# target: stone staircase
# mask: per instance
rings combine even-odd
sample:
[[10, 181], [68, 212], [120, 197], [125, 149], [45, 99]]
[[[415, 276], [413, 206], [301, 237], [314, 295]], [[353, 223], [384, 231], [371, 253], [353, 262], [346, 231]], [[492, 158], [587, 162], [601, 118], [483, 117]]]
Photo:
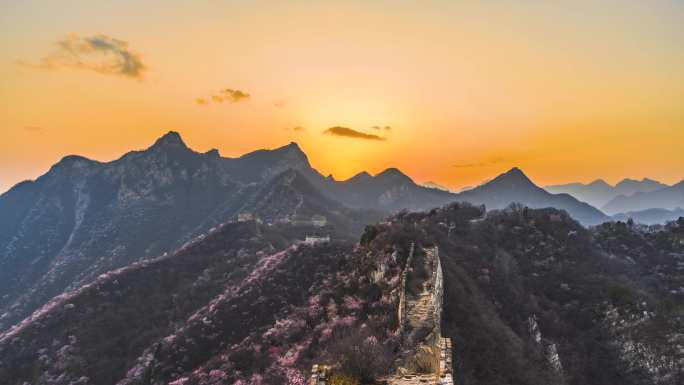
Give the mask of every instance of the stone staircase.
[[407, 323], [413, 330], [423, 327], [429, 327], [433, 325], [434, 321], [432, 302], [432, 293], [426, 290], [424, 290], [417, 298], [407, 300]]
[[437, 378], [437, 374], [424, 374], [420, 375], [412, 374], [408, 374], [403, 376], [394, 376], [387, 379], [387, 385], [432, 385], [436, 384]]

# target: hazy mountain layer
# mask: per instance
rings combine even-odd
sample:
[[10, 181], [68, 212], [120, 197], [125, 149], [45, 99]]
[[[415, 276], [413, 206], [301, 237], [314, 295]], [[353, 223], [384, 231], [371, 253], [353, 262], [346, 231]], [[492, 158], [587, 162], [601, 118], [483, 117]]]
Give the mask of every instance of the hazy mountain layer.
[[619, 195], [630, 196], [639, 192], [649, 192], [658, 190], [669, 186], [647, 178], [645, 178], [640, 181], [631, 179], [625, 179], [613, 186], [600, 179], [588, 184], [576, 183], [546, 186], [543, 188], [554, 194], [565, 193], [569, 194], [576, 198], [593, 206], [600, 208]]
[[676, 221], [679, 217], [684, 217], [684, 209], [666, 210], [668, 209], [646, 209], [648, 210], [635, 211], [613, 215], [612, 217], [614, 220], [626, 222], [630, 219], [637, 223], [648, 225], [665, 224], [672, 221]]
[[623, 213], [633, 211], [640, 211], [655, 208], [659, 208], [673, 210], [679, 208], [684, 208], [684, 181], [675, 185], [651, 192], [636, 193], [630, 196], [618, 196], [605, 205], [603, 208], [609, 214]]

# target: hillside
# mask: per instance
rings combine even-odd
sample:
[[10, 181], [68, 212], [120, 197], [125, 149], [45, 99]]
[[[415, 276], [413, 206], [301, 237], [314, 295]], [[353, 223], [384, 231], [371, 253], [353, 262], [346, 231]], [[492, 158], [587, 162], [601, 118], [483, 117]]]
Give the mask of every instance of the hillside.
[[[36, 384], [141, 384], [170, 382], [211, 384], [241, 381], [269, 384], [302, 384], [313, 361], [322, 360], [345, 362], [358, 340], [365, 347], [363, 355], [353, 358], [367, 363], [363, 367], [349, 366], [356, 375], [376, 377], [386, 373], [398, 342], [393, 332], [396, 323], [397, 279], [408, 245], [388, 239], [375, 248], [356, 250], [351, 243], [334, 243], [317, 246], [292, 245], [280, 226], [263, 226], [251, 222], [226, 225], [197, 243], [169, 256], [137, 264], [102, 276], [92, 284], [56, 299], [20, 326], [0, 336], [0, 383], [12, 385], [27, 382]], [[380, 282], [370, 279], [379, 265], [386, 280]]]
[[324, 197], [300, 175], [290, 184], [294, 172], [306, 174], [313, 173], [303, 152], [294, 144], [270, 151], [262, 150], [236, 158], [221, 158], [216, 151], [198, 153], [188, 148], [177, 133], [171, 132], [157, 140], [149, 149], [131, 152], [112, 162], [102, 163], [75, 156], [66, 157], [35, 181], [21, 183], [0, 197], [0, 331], [22, 319], [54, 296], [92, 281], [101, 274], [136, 261], [170, 252], [222, 223], [234, 220], [238, 213], [255, 211], [266, 220], [285, 219], [299, 215], [321, 215], [329, 218], [337, 236], [357, 238], [366, 222], [379, 219], [384, 214], [375, 210], [354, 211], [331, 199]]
[[[564, 213], [554, 209], [529, 209], [517, 205], [483, 214], [480, 207], [459, 203], [425, 213], [400, 213], [366, 229], [359, 243], [337, 242], [315, 246], [292, 245], [291, 225], [264, 226], [251, 222], [229, 224], [175, 254], [134, 265], [100, 277], [96, 282], [55, 300], [17, 328], [0, 336], [0, 382], [11, 384], [146, 384], [203, 385], [229, 383], [302, 385], [313, 363], [329, 363], [336, 374], [369, 381], [397, 370], [396, 361], [415, 345], [398, 337], [399, 279], [412, 243], [418, 250], [439, 247], [444, 280], [441, 333], [454, 341], [454, 381], [461, 384], [681, 384], [684, 363], [684, 222], [673, 223], [655, 233], [624, 223], [607, 223], [588, 231]], [[415, 261], [408, 273], [407, 292], [422, 293], [417, 278], [425, 274]]]

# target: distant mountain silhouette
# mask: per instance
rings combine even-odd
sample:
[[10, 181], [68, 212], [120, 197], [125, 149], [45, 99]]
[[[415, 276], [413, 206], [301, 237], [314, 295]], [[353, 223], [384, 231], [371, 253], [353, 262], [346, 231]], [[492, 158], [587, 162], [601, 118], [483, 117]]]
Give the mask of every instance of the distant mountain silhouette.
[[661, 224], [665, 224], [671, 221], [674, 221], [681, 217], [684, 217], [684, 209], [678, 208], [679, 209], [670, 210], [658, 208], [653, 208], [640, 211], [634, 211], [613, 215], [612, 218], [617, 221], [626, 221], [631, 219], [635, 222], [648, 225]]
[[[273, 150], [259, 150], [237, 158], [222, 158], [216, 150], [201, 154], [188, 148], [177, 132], [169, 132], [144, 151], [133, 151], [112, 162], [103, 163], [76, 156], [65, 157], [37, 180], [22, 182], [0, 197], [0, 330], [20, 320], [55, 295], [91, 281], [100, 274], [143, 258], [160, 255], [175, 248], [244, 211], [254, 211], [269, 218], [319, 214], [326, 216], [340, 229], [361, 232], [365, 223], [355, 223], [356, 214], [341, 204], [322, 195], [308, 180], [323, 179], [310, 165], [305, 155], [295, 143]], [[358, 218], [380, 218], [367, 210]]]
[[17, 322], [56, 295], [89, 282], [101, 274], [139, 260], [169, 252], [244, 212], [253, 212], [267, 221], [277, 221], [298, 216], [325, 215], [339, 234], [348, 236], [360, 232], [365, 223], [378, 219], [385, 213], [402, 210], [426, 210], [458, 200], [466, 200], [492, 208], [501, 208], [512, 202], [519, 202], [532, 207], [552, 207], [563, 209], [584, 224], [594, 224], [607, 219], [600, 211], [565, 194], [553, 195], [537, 187], [517, 168], [477, 188], [458, 194], [421, 186], [395, 167], [374, 175], [363, 172], [343, 182], [324, 176], [311, 166], [305, 153], [294, 143], [271, 150], [258, 150], [236, 158], [221, 157], [216, 149], [201, 154], [188, 148], [178, 133], [170, 131], [145, 150], [130, 152], [111, 162], [100, 162], [74, 155], [65, 157], [37, 180], [19, 183], [0, 197], [0, 331]]
[[654, 191], [636, 193], [630, 196], [620, 195], [608, 202], [603, 208], [606, 213], [613, 214], [645, 210], [653, 208], [659, 208], [673, 210], [679, 208], [684, 208], [684, 180], [675, 185]]
[[588, 204], [580, 201], [568, 194], [552, 194], [537, 186], [518, 168], [513, 169], [476, 188], [456, 194], [456, 199], [470, 202], [474, 204], [484, 204], [489, 209], [501, 209], [512, 203], [520, 203], [532, 208], [553, 207], [567, 211], [573, 218], [586, 225], [592, 225], [604, 222], [609, 218], [599, 210]]
[[548, 191], [555, 194], [564, 193], [569, 194], [582, 201], [590, 204], [596, 207], [602, 207], [611, 200], [620, 195], [630, 196], [638, 192], [648, 192], [658, 190], [669, 186], [647, 178], [645, 178], [640, 181], [631, 179], [625, 179], [614, 186], [610, 185], [603, 180], [599, 179], [588, 184], [576, 183], [558, 185], [554, 185], [543, 187]]
[[417, 210], [428, 209], [446, 204], [453, 199], [453, 194], [439, 189], [423, 187], [417, 184], [409, 177], [396, 168], [390, 168], [374, 176], [364, 172], [360, 173], [345, 181], [337, 181], [329, 179], [315, 181], [319, 188], [330, 196], [350, 207], [359, 208], [372, 208], [390, 211], [394, 211], [402, 209]]
[[451, 189], [447, 187], [432, 181], [427, 181], [422, 184], [422, 186], [429, 188], [433, 188], [450, 192], [452, 192], [452, 190]]

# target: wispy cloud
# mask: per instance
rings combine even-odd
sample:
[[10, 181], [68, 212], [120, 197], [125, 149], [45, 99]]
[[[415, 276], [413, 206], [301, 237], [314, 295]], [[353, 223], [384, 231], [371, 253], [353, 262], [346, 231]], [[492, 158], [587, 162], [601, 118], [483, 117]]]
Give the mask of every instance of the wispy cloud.
[[147, 67], [143, 62], [141, 56], [129, 49], [129, 43], [103, 34], [81, 37], [75, 34], [69, 34], [63, 39], [56, 42], [56, 49], [48, 55], [43, 57], [37, 64], [20, 61], [22, 65], [35, 68], [54, 70], [65, 68], [73, 68], [94, 71], [102, 74], [117, 75], [132, 78], [141, 79]]
[[452, 167], [457, 168], [472, 168], [492, 166], [498, 164], [507, 162], [510, 160], [498, 157], [495, 157], [488, 160], [480, 162], [472, 163], [463, 163], [453, 164]]
[[376, 130], [380, 130], [391, 131], [392, 129], [392, 127], [390, 126], [376, 126], [378, 125], [370, 127]]
[[502, 153], [496, 153], [485, 159], [477, 162], [452, 164], [451, 167], [464, 169], [467, 168], [475, 168], [488, 167], [503, 164], [509, 164], [523, 162], [536, 156], [534, 154], [531, 150], [527, 149], [528, 150], [510, 151]]
[[367, 140], [382, 141], [386, 140], [386, 138], [377, 135], [369, 134], [352, 129], [347, 127], [339, 126], [331, 127], [324, 131], [324, 135], [325, 134], [336, 136]]
[[478, 163], [467, 163], [453, 164], [452, 167], [457, 168], [470, 168], [483, 167], [487, 166], [492, 165], [492, 163], [482, 162]]
[[293, 127], [289, 127], [284, 129], [298, 132], [303, 132], [307, 130], [304, 127], [300, 126], [295, 126]]
[[208, 97], [199, 97], [195, 99], [196, 104], [205, 105], [212, 101], [215, 103], [219, 103], [228, 102], [236, 103], [247, 100], [251, 97], [250, 94], [244, 91], [237, 89], [226, 88], [219, 91], [217, 94], [211, 95]]

